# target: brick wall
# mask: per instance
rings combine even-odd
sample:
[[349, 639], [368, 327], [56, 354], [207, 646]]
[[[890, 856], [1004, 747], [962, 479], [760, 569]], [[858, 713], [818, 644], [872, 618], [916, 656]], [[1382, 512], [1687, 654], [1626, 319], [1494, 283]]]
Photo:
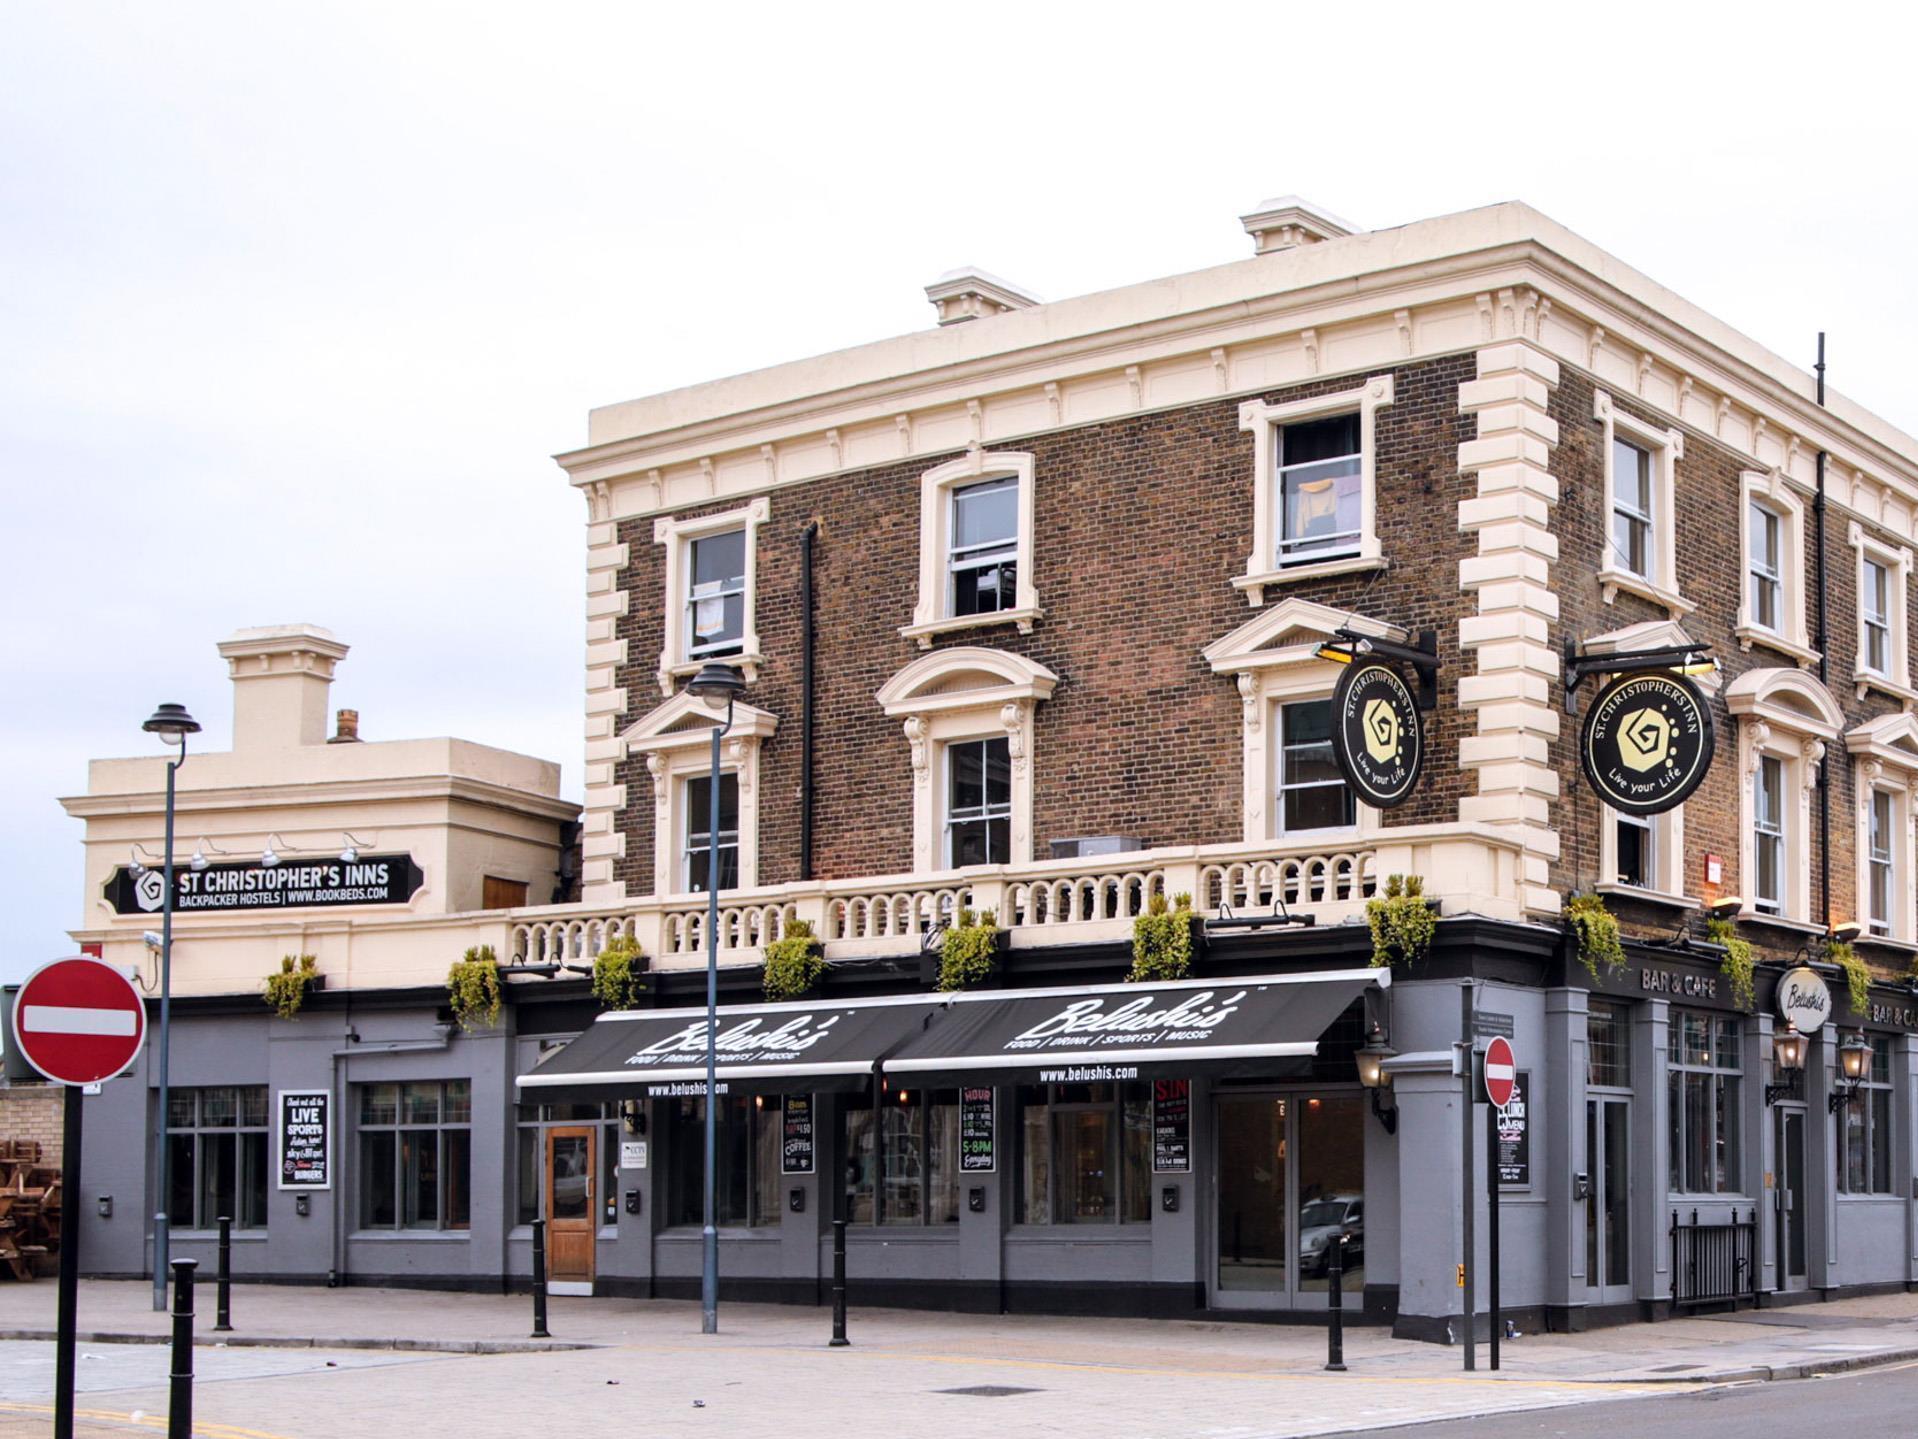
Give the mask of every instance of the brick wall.
[[[1685, 427], [1685, 457], [1676, 465], [1676, 547], [1680, 592], [1697, 608], [1681, 622], [1692, 640], [1710, 644], [1722, 667], [1716, 713], [1718, 749], [1710, 774], [1685, 807], [1685, 892], [1709, 898], [1703, 857], [1716, 853], [1725, 863], [1721, 894], [1744, 894], [1748, 887], [1739, 872], [1741, 810], [1736, 728], [1722, 699], [1724, 686], [1754, 666], [1793, 666], [1794, 660], [1759, 646], [1743, 652], [1733, 632], [1742, 591], [1740, 475], [1759, 465], [1704, 433]], [[1561, 434], [1550, 465], [1562, 488], [1553, 524], [1560, 540], [1560, 559], [1552, 574], [1562, 608], [1554, 645], [1566, 635], [1583, 638], [1644, 620], [1666, 618], [1663, 608], [1621, 592], [1613, 604], [1602, 604], [1595, 571], [1610, 534], [1600, 429], [1592, 418], [1594, 381], [1566, 365], [1551, 403]], [[1846, 537], [1853, 515], [1834, 506], [1828, 509], [1825, 550], [1828, 577], [1828, 685], [1850, 728], [1899, 708], [1896, 701], [1875, 692], [1858, 701], [1851, 679], [1858, 643], [1856, 556]], [[1589, 888], [1599, 877], [1600, 805], [1580, 772], [1576, 748], [1579, 720], [1568, 720], [1553, 754], [1563, 780], [1559, 822], [1564, 850], [1553, 880], [1564, 891]], [[1835, 923], [1858, 916], [1862, 908], [1854, 872], [1857, 839], [1855, 775], [1841, 738], [1830, 746], [1822, 768], [1831, 814], [1831, 913]], [[1625, 929], [1642, 934], [1671, 933], [1680, 916], [1668, 907], [1615, 903]], [[1768, 957], [1788, 957], [1800, 947], [1803, 934], [1752, 921], [1741, 930]], [[1815, 637], [1815, 540], [1811, 501], [1805, 498], [1806, 631]], [[1825, 913], [1819, 886], [1817, 800], [1811, 810], [1811, 918]], [[1902, 953], [1861, 943], [1859, 952], [1888, 974], [1908, 967]], [[1663, 429], [1671, 418], [1646, 409], [1614, 390], [1613, 401], [1622, 410]], [[1597, 684], [1589, 680], [1581, 695], [1580, 719]], [[1891, 544], [1894, 537], [1867, 522], [1866, 531]]]
[[[1035, 455], [1034, 580], [1046, 615], [1027, 636], [1010, 625], [942, 637], [936, 644], [991, 646], [1024, 655], [1059, 674], [1058, 690], [1034, 712], [1034, 855], [1044, 857], [1050, 838], [1109, 833], [1138, 834], [1154, 845], [1235, 842], [1241, 837], [1240, 708], [1232, 679], [1211, 673], [1199, 652], [1255, 614], [1229, 582], [1243, 571], [1253, 538], [1253, 436], [1238, 429], [1239, 397], [1006, 442], [999, 446]], [[782, 722], [762, 751], [759, 880], [771, 884], [798, 878], [800, 531], [816, 518], [815, 869], [821, 879], [898, 872], [911, 868], [911, 786], [906, 740], [873, 699], [882, 682], [922, 652], [896, 631], [911, 620], [918, 582], [920, 475], [954, 455], [946, 451], [772, 491], [769, 521], [757, 531], [757, 626], [766, 660], [749, 698]], [[1458, 414], [1458, 386], [1475, 372], [1470, 353], [1394, 370], [1395, 403], [1377, 411], [1378, 512], [1388, 571], [1268, 590], [1268, 603], [1293, 594], [1416, 629], [1436, 628], [1444, 667], [1439, 709], [1428, 720], [1429, 774], [1414, 801], [1385, 817], [1388, 825], [1452, 820], [1472, 780], [1457, 768], [1459, 562], [1475, 545], [1457, 530], [1458, 501], [1472, 486], [1457, 474], [1457, 448], [1476, 422]], [[621, 671], [630, 723], [659, 701], [654, 672], [662, 641], [663, 555], [648, 518], [621, 524], [630, 559], [618, 582], [632, 597], [619, 627], [630, 661]], [[626, 853], [616, 872], [632, 895], [654, 891], [652, 783], [641, 756], [624, 761]], [[1273, 403], [1354, 388], [1363, 376], [1341, 376], [1266, 394]]]
[[61, 1086], [47, 1084], [0, 1084], [0, 1141], [23, 1140], [37, 1141], [41, 1147], [42, 1165], [52, 1168], [61, 1168], [63, 1103]]

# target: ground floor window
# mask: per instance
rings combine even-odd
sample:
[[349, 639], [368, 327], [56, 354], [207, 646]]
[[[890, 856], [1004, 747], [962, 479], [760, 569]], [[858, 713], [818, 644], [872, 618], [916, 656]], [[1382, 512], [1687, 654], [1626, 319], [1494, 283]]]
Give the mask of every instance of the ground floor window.
[[517, 1195], [516, 1224], [527, 1225], [541, 1217], [548, 1131], [557, 1128], [596, 1128], [600, 1203], [599, 1224], [609, 1227], [617, 1225], [618, 1212], [617, 1193], [619, 1148], [621, 1137], [616, 1105], [609, 1103], [543, 1104], [517, 1104]]
[[1674, 1009], [1671, 1013], [1671, 1062], [1669, 1072], [1669, 1155], [1672, 1190], [1692, 1193], [1722, 1193], [1739, 1191], [1739, 1024], [1735, 1018]]
[[359, 1085], [360, 1225], [364, 1228], [468, 1230], [471, 1222], [471, 1081], [463, 1080]]
[[1149, 1222], [1150, 1216], [1152, 1120], [1149, 1085], [1144, 1082], [1024, 1085], [1018, 1091], [1017, 1139], [1019, 1174], [1016, 1220], [1026, 1224]]
[[[751, 1227], [778, 1224], [780, 1217], [782, 1102], [779, 1096], [720, 1096], [716, 1119], [715, 1192], [716, 1222], [720, 1226]], [[704, 1096], [678, 1097], [665, 1103], [664, 1131], [668, 1168], [666, 1224], [675, 1226], [704, 1225]]]
[[268, 1091], [265, 1085], [169, 1089], [167, 1108], [168, 1181], [167, 1212], [171, 1226], [183, 1229], [214, 1229], [222, 1216], [232, 1219], [235, 1229], [261, 1228], [267, 1224], [268, 1156]]
[[843, 1097], [840, 1108], [846, 1220], [858, 1224], [919, 1225], [957, 1223], [959, 1212], [959, 1091], [904, 1088], [883, 1092], [876, 1121], [871, 1093]]
[[1883, 1035], [1867, 1036], [1871, 1051], [1866, 1077], [1845, 1102], [1841, 1119], [1837, 1181], [1841, 1192], [1853, 1194], [1886, 1194], [1891, 1192], [1892, 1094], [1889, 1040]]

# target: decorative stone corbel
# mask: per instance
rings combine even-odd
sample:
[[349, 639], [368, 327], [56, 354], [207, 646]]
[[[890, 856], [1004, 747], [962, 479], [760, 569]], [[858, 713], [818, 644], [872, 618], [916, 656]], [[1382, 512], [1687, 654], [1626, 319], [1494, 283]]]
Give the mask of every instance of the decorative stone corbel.
[[1394, 320], [1403, 353], [1409, 356], [1413, 353], [1413, 338], [1410, 313], [1409, 309], [1400, 309], [1394, 312]]
[[1317, 331], [1313, 328], [1304, 328], [1299, 334], [1306, 358], [1308, 371], [1313, 374], [1318, 374], [1320, 367], [1319, 344]]
[[1747, 780], [1756, 775], [1760, 767], [1765, 748], [1769, 742], [1771, 735], [1771, 730], [1768, 722], [1758, 721], [1748, 725], [1749, 748], [1745, 760], [1745, 772]]
[[1237, 685], [1242, 701], [1245, 729], [1252, 734], [1258, 732], [1261, 727], [1260, 683], [1257, 674], [1250, 670], [1243, 670], [1237, 677]]
[[902, 726], [910, 748], [910, 759], [916, 784], [923, 785], [929, 781], [927, 733], [927, 718], [922, 715], [911, 715], [905, 719]]

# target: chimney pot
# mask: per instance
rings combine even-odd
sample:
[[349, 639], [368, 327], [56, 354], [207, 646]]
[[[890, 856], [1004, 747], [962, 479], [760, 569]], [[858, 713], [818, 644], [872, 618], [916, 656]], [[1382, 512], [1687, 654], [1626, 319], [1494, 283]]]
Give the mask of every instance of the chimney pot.
[[336, 732], [328, 743], [356, 743], [360, 741], [359, 730], [359, 715], [357, 709], [343, 708], [336, 711]]
[[1287, 195], [1263, 201], [1253, 212], [1240, 217], [1244, 230], [1254, 238], [1256, 253], [1260, 255], [1340, 238], [1362, 232], [1360, 228], [1295, 195]]

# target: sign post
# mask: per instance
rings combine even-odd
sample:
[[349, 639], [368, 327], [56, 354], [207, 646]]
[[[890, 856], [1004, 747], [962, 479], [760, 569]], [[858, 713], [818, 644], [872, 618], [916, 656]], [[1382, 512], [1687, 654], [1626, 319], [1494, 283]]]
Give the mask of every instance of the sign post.
[[54, 1439], [73, 1439], [79, 1228], [76, 1200], [82, 1191], [83, 1087], [118, 1076], [137, 1056], [145, 1033], [145, 1004], [126, 976], [100, 960], [82, 956], [51, 961], [37, 969], [20, 988], [13, 1011], [14, 1047], [42, 1076], [64, 1086], [62, 1184], [69, 1210], [62, 1228], [59, 1262], [54, 1423]]
[[1499, 1370], [1502, 1321], [1500, 1294], [1500, 1122], [1516, 1091], [1517, 1074], [1515, 1055], [1510, 1041], [1501, 1035], [1492, 1037], [1484, 1054], [1484, 1083], [1489, 1105], [1487, 1112], [1487, 1185], [1488, 1197], [1490, 1368], [1495, 1371]]

